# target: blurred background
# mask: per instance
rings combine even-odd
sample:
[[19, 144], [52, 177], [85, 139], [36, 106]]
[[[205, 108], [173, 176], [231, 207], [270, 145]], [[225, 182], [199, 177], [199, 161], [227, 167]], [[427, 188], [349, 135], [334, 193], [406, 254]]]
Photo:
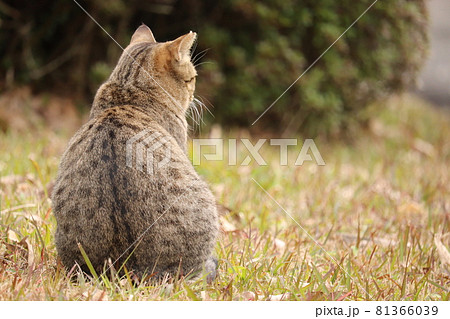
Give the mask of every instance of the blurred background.
[[[123, 48], [127, 45], [134, 30], [144, 21], [151, 29], [159, 42], [171, 40], [191, 30], [198, 32], [197, 61], [199, 73], [197, 92], [213, 115], [203, 112], [206, 124], [217, 123], [225, 127], [247, 127], [306, 69], [312, 64], [373, 1], [295, 0], [227, 0], [216, 2], [203, 0], [85, 1], [79, 3]], [[378, 2], [327, 52], [313, 68], [300, 79], [253, 128], [285, 135], [295, 133], [330, 136], [350, 135], [365, 127], [371, 115], [366, 111], [368, 107], [406, 90], [414, 90], [437, 105], [449, 105], [449, 75], [450, 23], [448, 19], [450, 4], [448, 0], [396, 0]], [[58, 118], [51, 125], [56, 129], [80, 125], [76, 120], [84, 117], [99, 85], [106, 80], [121, 54], [121, 48], [87, 16], [74, 1], [17, 1], [0, 1], [0, 128], [4, 131], [11, 127], [29, 126], [30, 117]], [[431, 52], [429, 44], [428, 30], [431, 30]]]
[[444, 0], [431, 0], [428, 2], [430, 17], [430, 36], [431, 48], [429, 57], [425, 67], [420, 76], [418, 83], [418, 88], [420, 95], [431, 101], [436, 105], [450, 107], [450, 60], [449, 56], [450, 48], [450, 1]]

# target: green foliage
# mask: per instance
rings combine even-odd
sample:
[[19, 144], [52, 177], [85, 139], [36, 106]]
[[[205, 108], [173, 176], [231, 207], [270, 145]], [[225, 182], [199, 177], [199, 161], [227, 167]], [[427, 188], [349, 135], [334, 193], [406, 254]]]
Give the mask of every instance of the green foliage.
[[[199, 33], [199, 51], [210, 48], [204, 61], [214, 61], [201, 65], [197, 92], [212, 102], [216, 121], [226, 125], [248, 126], [270, 105], [372, 4], [373, 0], [354, 1], [316, 0], [226, 0], [218, 2], [199, 0], [170, 2], [117, 0], [105, 2], [93, 1], [78, 1], [122, 46], [126, 45], [133, 30], [142, 22], [146, 22], [153, 30], [157, 39], [161, 41], [169, 40], [192, 29]], [[375, 101], [411, 85], [427, 51], [427, 14], [424, 0], [396, 0], [377, 2], [271, 109], [258, 123], [258, 127], [276, 129], [287, 132], [301, 131], [313, 135], [339, 132], [362, 122], [360, 111]], [[10, 7], [3, 3], [0, 7], [0, 21], [2, 28], [0, 35], [0, 87], [7, 87], [15, 83], [27, 83], [40, 90], [59, 89], [91, 98], [99, 83], [106, 78], [108, 71], [116, 62], [121, 50], [75, 3], [68, 1], [40, 1], [25, 5], [18, 0]]]
[[[222, 82], [217, 84], [213, 93], [218, 118], [225, 123], [239, 123], [248, 126], [343, 33], [369, 6], [374, 1], [328, 0], [281, 1], [271, 0], [262, 1], [250, 0], [241, 1], [228, 0], [216, 5], [214, 10], [221, 12], [219, 20], [211, 16], [201, 36], [201, 44], [213, 48], [212, 57], [220, 67], [210, 72], [221, 72]], [[358, 112], [375, 101], [391, 93], [400, 91], [412, 83], [419, 68], [423, 63], [427, 46], [426, 21], [426, 9], [423, 0], [413, 1], [398, 0], [389, 2], [379, 1], [283, 96], [261, 120], [259, 126], [279, 128], [288, 132], [301, 130], [314, 135], [321, 132], [332, 133], [359, 121]]]

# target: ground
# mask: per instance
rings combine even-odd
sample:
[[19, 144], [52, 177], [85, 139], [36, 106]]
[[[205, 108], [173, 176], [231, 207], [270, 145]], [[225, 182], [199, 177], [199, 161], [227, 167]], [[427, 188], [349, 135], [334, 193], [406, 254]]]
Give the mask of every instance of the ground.
[[[226, 161], [204, 161], [196, 169], [209, 183], [219, 202], [232, 210], [221, 218], [222, 232], [215, 251], [219, 259], [218, 279], [211, 285], [200, 279], [193, 283], [178, 279], [159, 285], [144, 284], [133, 285], [130, 277], [90, 279], [81, 275], [71, 277], [58, 261], [54, 241], [55, 219], [51, 211], [47, 185], [56, 175], [59, 158], [73, 130], [70, 126], [52, 126], [36, 121], [28, 125], [3, 125], [4, 132], [0, 134], [0, 300], [450, 300], [450, 254], [448, 249], [450, 238], [450, 116], [411, 96], [396, 97], [371, 108], [368, 128], [350, 140], [314, 140], [326, 164], [322, 167], [307, 161], [301, 166], [292, 165], [301, 147], [291, 148], [288, 167], [279, 164], [279, 148], [264, 146], [261, 153], [268, 164], [260, 167], [253, 159], [248, 166], [228, 166]], [[214, 128], [214, 137], [234, 138], [247, 134], [243, 131], [222, 133], [222, 129]], [[249, 154], [242, 148], [238, 153], [238, 164]]]

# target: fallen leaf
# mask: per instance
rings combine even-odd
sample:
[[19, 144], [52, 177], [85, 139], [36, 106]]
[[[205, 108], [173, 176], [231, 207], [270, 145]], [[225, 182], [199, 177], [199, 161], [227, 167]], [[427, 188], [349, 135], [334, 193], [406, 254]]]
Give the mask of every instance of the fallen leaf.
[[101, 300], [108, 301], [109, 299], [107, 295], [106, 296], [106, 291], [98, 289], [96, 289], [93, 294], [92, 296], [92, 300], [99, 301], [103, 301]]
[[207, 301], [211, 300], [209, 297], [209, 296], [206, 291], [201, 291], [200, 294], [202, 300]]
[[338, 301], [343, 301], [344, 299], [352, 294], [352, 291], [350, 291], [342, 295], [337, 299], [335, 300]]
[[11, 230], [8, 230], [7, 235], [8, 239], [10, 239], [12, 241], [19, 242], [19, 240], [16, 234], [13, 230], [9, 229]]
[[450, 233], [447, 234], [443, 236], [440, 234], [436, 234], [434, 238], [434, 243], [436, 247], [438, 254], [440, 260], [442, 264], [446, 269], [448, 272], [450, 269], [450, 253], [449, 251], [442, 242], [442, 238], [443, 238], [447, 237]]
[[305, 296], [305, 300], [308, 301], [317, 301], [326, 300], [325, 297], [324, 293], [319, 291], [315, 292], [314, 291], [312, 292], [308, 292]]
[[416, 138], [413, 143], [413, 148], [417, 151], [421, 153], [430, 157], [434, 157], [436, 153], [434, 146], [431, 144], [430, 143], [418, 138]]
[[168, 296], [173, 292], [174, 288], [174, 284], [168, 283], [162, 285], [162, 294], [166, 296]]
[[252, 301], [256, 300], [256, 296], [255, 293], [248, 291], [246, 291], [241, 294], [242, 298], [248, 301]]
[[222, 231], [225, 232], [232, 232], [237, 230], [237, 228], [232, 224], [224, 218], [222, 217], [220, 217], [220, 222]]
[[424, 216], [426, 215], [426, 211], [419, 203], [412, 201], [408, 201], [408, 202], [401, 204], [398, 208], [398, 214], [403, 218], [411, 218], [411, 217], [416, 215], [420, 216], [420, 215]]
[[283, 253], [284, 252], [286, 247], [286, 243], [283, 241], [279, 239], [275, 238], [274, 242], [274, 246], [276, 250], [280, 253]]
[[28, 236], [21, 241], [25, 241], [27, 248], [28, 255], [27, 258], [28, 264], [30, 268], [33, 264], [34, 265], [35, 256], [34, 252], [33, 247], [30, 242]]

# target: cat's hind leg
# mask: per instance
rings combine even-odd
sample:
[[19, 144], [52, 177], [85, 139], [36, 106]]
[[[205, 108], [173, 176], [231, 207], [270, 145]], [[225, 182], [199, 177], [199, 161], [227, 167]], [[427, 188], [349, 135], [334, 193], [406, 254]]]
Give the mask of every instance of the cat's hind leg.
[[205, 262], [204, 268], [207, 275], [207, 277], [206, 278], [208, 283], [211, 284], [215, 279], [217, 274], [218, 262], [217, 258], [212, 256]]

